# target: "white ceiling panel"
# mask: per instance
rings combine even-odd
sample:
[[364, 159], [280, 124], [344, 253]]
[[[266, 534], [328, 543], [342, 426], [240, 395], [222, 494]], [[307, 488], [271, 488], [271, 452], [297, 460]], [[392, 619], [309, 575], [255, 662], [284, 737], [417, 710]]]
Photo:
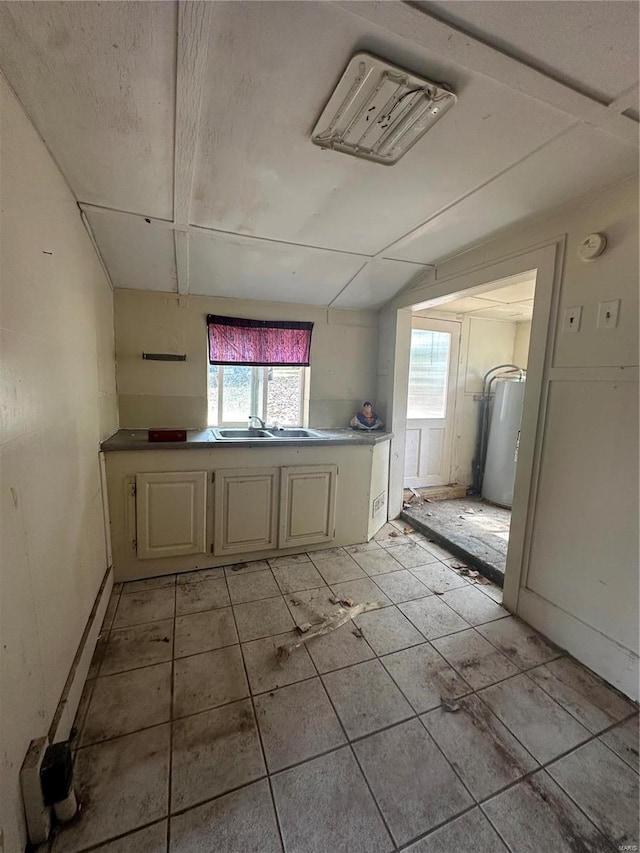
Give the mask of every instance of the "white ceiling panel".
[[331, 304], [331, 307], [344, 308], [353, 308], [376, 307], [381, 306], [414, 278], [423, 272], [427, 267], [385, 259], [378, 259], [369, 262], [355, 277]]
[[189, 238], [189, 268], [190, 292], [202, 295], [319, 305], [328, 306], [367, 260], [359, 256], [227, 234], [211, 234], [191, 232]]
[[390, 257], [432, 263], [526, 217], [562, 204], [568, 199], [594, 192], [637, 172], [639, 156], [635, 147], [618, 141], [608, 134], [585, 125], [579, 125], [519, 165], [468, 197], [463, 204], [456, 205], [400, 241], [387, 252]]
[[177, 291], [175, 261], [174, 236], [169, 223], [151, 220], [147, 223], [143, 217], [109, 211], [90, 210], [85, 212], [114, 287], [169, 292]]
[[170, 2], [22, 2], [0, 3], [0, 52], [2, 69], [80, 201], [166, 218], [173, 217], [172, 202], [175, 77], [176, 3]]
[[496, 303], [479, 311], [472, 312], [471, 316], [481, 318], [489, 319], [508, 320], [514, 322], [522, 322], [526, 320], [530, 320], [532, 316], [533, 305], [515, 303], [510, 305], [501, 305]]
[[637, 2], [594, 2], [590, 0], [556, 0], [552, 2], [537, 0], [522, 0], [515, 2], [500, 0], [446, 0], [442, 2], [418, 2], [419, 6], [474, 35], [583, 92], [607, 100], [635, 84], [638, 78], [638, 16], [640, 7]]
[[[422, 221], [536, 148], [571, 123], [569, 117], [484, 77], [476, 76], [387, 32], [328, 3], [218, 3], [215, 7], [205, 84], [191, 218], [195, 225], [370, 254], [376, 253]], [[458, 95], [457, 105], [394, 166], [386, 167], [317, 148], [310, 141], [310, 132], [351, 56], [359, 49], [367, 49], [428, 78], [451, 84]]]
[[533, 299], [535, 291], [535, 274], [527, 280], [516, 283], [510, 285], [506, 284], [493, 290], [479, 294], [477, 298], [505, 304], [515, 303], [531, 299]]

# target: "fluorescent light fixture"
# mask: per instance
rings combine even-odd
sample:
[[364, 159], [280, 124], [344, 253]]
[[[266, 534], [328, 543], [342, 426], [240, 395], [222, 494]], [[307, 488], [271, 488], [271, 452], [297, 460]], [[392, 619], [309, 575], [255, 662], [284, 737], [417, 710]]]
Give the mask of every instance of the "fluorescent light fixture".
[[435, 84], [388, 63], [368, 53], [360, 52], [353, 56], [320, 117], [312, 134], [312, 142], [317, 145], [391, 166], [456, 103], [456, 96], [443, 84]]

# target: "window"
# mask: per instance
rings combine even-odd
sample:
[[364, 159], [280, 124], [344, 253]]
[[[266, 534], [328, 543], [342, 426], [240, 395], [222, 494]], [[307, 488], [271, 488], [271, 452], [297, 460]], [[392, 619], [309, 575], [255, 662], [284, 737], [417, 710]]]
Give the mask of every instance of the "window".
[[277, 321], [207, 315], [209, 354], [208, 405], [210, 426], [234, 426], [246, 423], [249, 415], [256, 415], [266, 422], [288, 427], [303, 426], [304, 386], [309, 364], [313, 323], [297, 321]]
[[245, 426], [249, 415], [257, 415], [270, 425], [277, 424], [282, 427], [303, 427], [304, 389], [307, 369], [303, 367], [250, 367], [242, 365], [210, 365], [208, 388], [208, 421], [210, 426]]
[[407, 417], [415, 419], [444, 418], [446, 414], [447, 386], [451, 343], [451, 333], [432, 331], [413, 328], [411, 339]]

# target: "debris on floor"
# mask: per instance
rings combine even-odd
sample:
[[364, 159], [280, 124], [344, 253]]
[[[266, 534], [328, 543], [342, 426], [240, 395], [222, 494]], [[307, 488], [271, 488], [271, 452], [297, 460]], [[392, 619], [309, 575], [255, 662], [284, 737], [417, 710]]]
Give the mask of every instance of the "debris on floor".
[[327, 634], [337, 629], [362, 613], [377, 609], [381, 609], [384, 605], [380, 602], [368, 602], [355, 605], [345, 608], [341, 607], [336, 613], [305, 633], [301, 635], [297, 641], [276, 647], [276, 656], [281, 660], [286, 660], [296, 648], [298, 648], [313, 638]]
[[458, 702], [452, 699], [442, 696], [441, 699], [441, 706], [443, 710], [452, 713], [456, 712], [461, 708]]

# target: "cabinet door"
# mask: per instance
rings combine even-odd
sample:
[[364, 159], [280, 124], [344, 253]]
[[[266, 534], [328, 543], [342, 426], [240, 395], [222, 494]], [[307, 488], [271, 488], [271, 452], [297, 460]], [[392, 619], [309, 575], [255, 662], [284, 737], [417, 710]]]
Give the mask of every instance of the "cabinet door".
[[334, 539], [335, 531], [335, 507], [337, 476], [337, 465], [318, 465], [316, 466], [305, 466], [285, 467], [281, 469], [281, 490], [280, 507], [279, 548], [287, 548], [330, 541]]
[[277, 519], [279, 480], [279, 468], [221, 469], [215, 472], [214, 555], [235, 554], [277, 548]]
[[136, 475], [136, 511], [137, 555], [139, 559], [146, 559], [206, 553], [206, 503], [207, 471], [188, 472], [145, 473]]

